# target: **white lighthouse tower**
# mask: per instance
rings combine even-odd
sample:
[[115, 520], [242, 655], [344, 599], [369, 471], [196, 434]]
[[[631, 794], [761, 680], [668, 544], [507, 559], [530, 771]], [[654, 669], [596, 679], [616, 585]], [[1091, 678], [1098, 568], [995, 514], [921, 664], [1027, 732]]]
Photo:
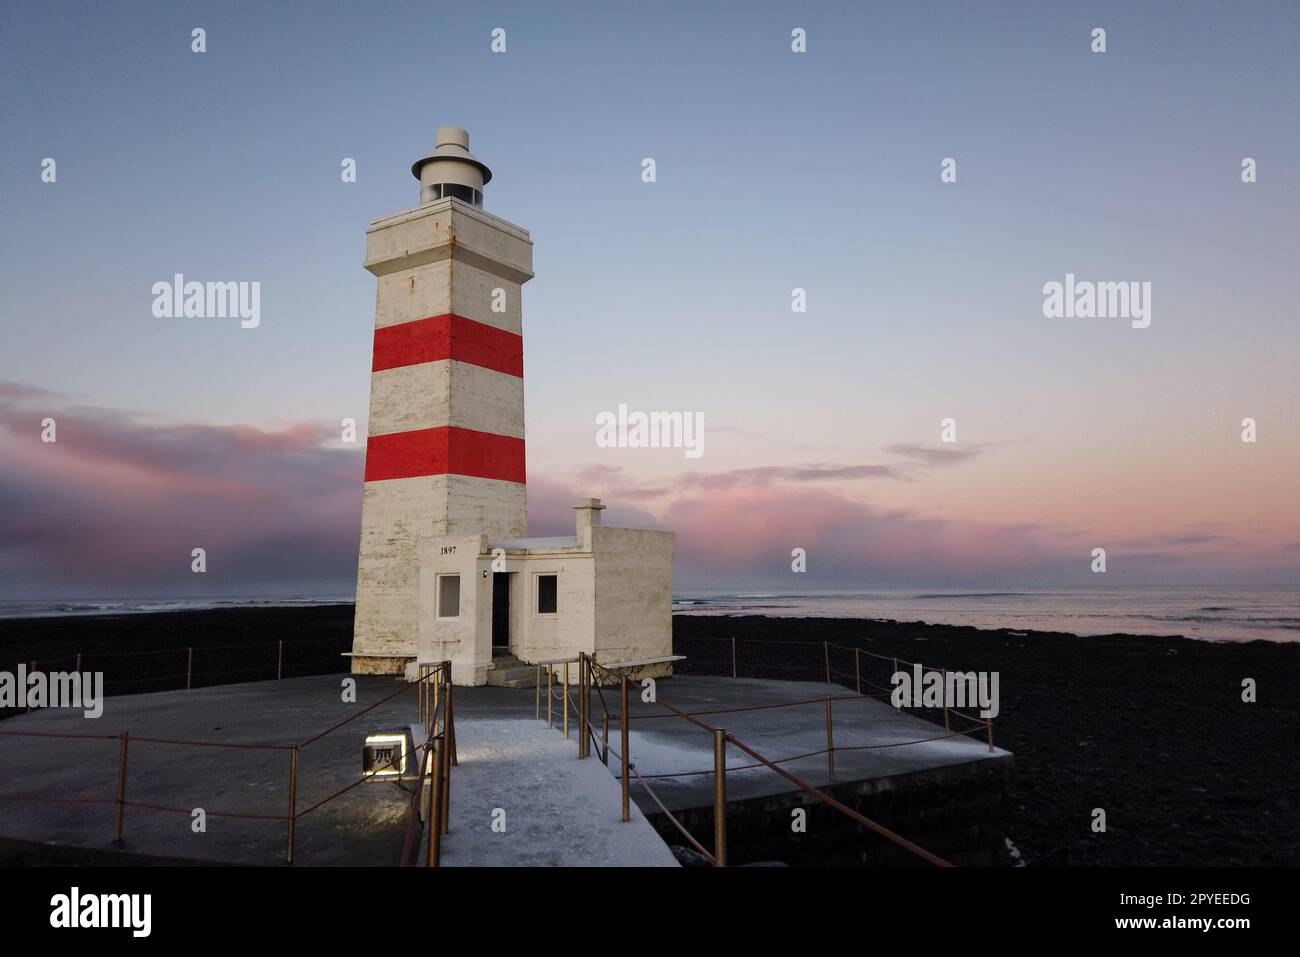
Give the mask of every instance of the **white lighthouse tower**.
[[579, 502], [574, 538], [527, 539], [521, 288], [533, 275], [529, 232], [482, 210], [483, 190], [492, 177], [488, 167], [471, 154], [465, 129], [439, 128], [435, 150], [411, 167], [420, 184], [420, 206], [374, 222], [368, 231], [365, 267], [378, 278], [370, 410], [353, 647], [354, 673], [411, 673], [414, 660], [451, 660], [456, 683], [482, 684], [498, 666], [600, 651], [604, 660], [646, 660], [645, 673], [666, 673], [667, 664], [652, 661], [671, 655], [671, 532], [609, 528], [600, 524], [600, 500]]

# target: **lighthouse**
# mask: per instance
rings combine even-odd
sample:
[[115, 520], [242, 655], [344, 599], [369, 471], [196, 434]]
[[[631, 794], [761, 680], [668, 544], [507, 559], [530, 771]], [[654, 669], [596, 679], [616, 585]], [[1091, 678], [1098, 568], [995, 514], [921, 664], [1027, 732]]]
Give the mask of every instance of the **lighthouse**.
[[367, 233], [365, 268], [378, 278], [352, 662], [353, 673], [414, 674], [417, 661], [452, 660], [453, 681], [464, 684], [507, 683], [530, 663], [585, 652], [639, 662], [644, 674], [667, 674], [671, 664], [671, 532], [602, 526], [600, 499], [578, 501], [573, 538], [527, 538], [521, 287], [533, 277], [530, 233], [482, 208], [491, 170], [471, 153], [465, 129], [439, 128], [434, 151], [411, 166], [419, 185], [419, 206], [373, 222]]

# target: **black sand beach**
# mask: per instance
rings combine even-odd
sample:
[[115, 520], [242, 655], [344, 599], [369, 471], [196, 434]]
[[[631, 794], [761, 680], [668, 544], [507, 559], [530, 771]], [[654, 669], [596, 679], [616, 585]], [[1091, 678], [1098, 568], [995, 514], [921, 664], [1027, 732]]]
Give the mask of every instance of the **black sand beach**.
[[[996, 744], [1015, 753], [1016, 768], [1010, 805], [1006, 810], [1006, 834], [1030, 866], [1300, 865], [1300, 770], [1297, 766], [1300, 713], [1300, 644], [1210, 642], [1143, 636], [1086, 637], [1038, 632], [1019, 637], [1004, 631], [863, 620], [685, 617], [673, 620], [676, 652], [687, 655], [681, 673], [730, 674], [731, 642], [706, 639], [738, 638], [739, 673], [808, 678], [824, 667], [821, 643], [827, 641], [948, 669], [1000, 672], [1000, 713], [994, 721]], [[1241, 680], [1255, 678], [1259, 701], [1250, 705], [1241, 701]], [[1090, 828], [1093, 808], [1106, 810], [1107, 832], [1095, 835]], [[852, 653], [832, 650], [833, 668], [852, 670]], [[744, 641], [809, 641], [811, 648]]]
[[[73, 670], [80, 653], [83, 671], [103, 671], [108, 695], [185, 689], [188, 668], [192, 687], [238, 682], [301, 676], [347, 670], [341, 653], [351, 650], [353, 608], [352, 604], [291, 608], [247, 608], [139, 614], [8, 619], [0, 619], [0, 668], [7, 669], [36, 660], [43, 671]], [[5, 709], [0, 709], [0, 718], [9, 716]]]
[[[692, 617], [674, 617], [675, 650], [688, 658], [677, 667], [682, 674], [731, 674], [731, 636], [738, 639], [738, 674], [777, 678], [815, 678], [824, 674], [823, 641], [955, 670], [998, 671], [1001, 712], [994, 722], [996, 743], [1015, 753], [1015, 782], [1006, 815], [1006, 834], [1028, 865], [1300, 865], [1300, 770], [1295, 762], [1300, 723], [1300, 644], [1219, 643], [1141, 636], [1080, 637], [1040, 632], [1024, 635], [959, 627], [859, 620]], [[283, 640], [285, 677], [344, 671], [351, 639], [352, 605], [249, 609], [0, 621], [0, 669], [37, 659], [42, 670], [70, 670], [79, 651], [86, 670], [104, 671], [109, 694], [184, 688], [188, 649], [193, 647], [192, 685], [275, 679]], [[851, 684], [853, 652], [831, 649], [837, 680]], [[889, 663], [863, 657], [863, 677], [886, 685]], [[1258, 703], [1241, 702], [1241, 680], [1249, 676], [1258, 682]], [[1107, 833], [1091, 832], [1092, 809], [1106, 809]]]

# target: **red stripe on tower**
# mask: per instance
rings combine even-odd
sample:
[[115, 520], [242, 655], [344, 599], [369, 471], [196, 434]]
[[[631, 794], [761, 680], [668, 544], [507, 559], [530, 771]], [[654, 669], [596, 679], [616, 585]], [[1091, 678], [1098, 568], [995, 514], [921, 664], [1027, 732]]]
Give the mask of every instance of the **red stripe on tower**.
[[523, 375], [523, 341], [521, 336], [456, 314], [444, 314], [376, 329], [375, 333], [372, 368], [374, 372], [442, 360], [456, 360], [518, 377]]
[[525, 448], [523, 439], [448, 426], [369, 437], [367, 449], [364, 482], [447, 474], [452, 474], [521, 483], [525, 482]]

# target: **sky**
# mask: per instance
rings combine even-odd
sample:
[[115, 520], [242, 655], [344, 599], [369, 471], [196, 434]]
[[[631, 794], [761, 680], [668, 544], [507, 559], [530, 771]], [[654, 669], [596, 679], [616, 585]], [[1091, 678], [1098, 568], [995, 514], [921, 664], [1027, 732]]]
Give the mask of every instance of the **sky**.
[[[536, 277], [523, 289], [530, 534], [566, 533], [577, 496], [604, 498], [607, 522], [676, 531], [675, 587], [873, 588], [890, 585], [1300, 583], [1300, 277], [1296, 223], [1300, 221], [1300, 8], [1293, 4], [841, 4], [1, 3], [0, 24], [0, 596], [192, 593], [191, 548], [210, 554], [202, 590], [233, 594], [349, 594], [354, 586], [364, 445], [340, 442], [340, 420], [354, 417], [365, 437], [376, 280], [361, 267], [367, 224], [418, 202], [409, 164], [430, 151], [437, 126], [463, 126], [492, 173], [484, 208], [532, 232]], [[151, 286], [179, 272], [192, 279], [261, 282], [261, 321], [155, 318]], [[705, 450], [599, 448], [595, 416], [619, 407], [702, 414]], [[1043, 285], [1078, 279], [1151, 283], [1151, 322], [1044, 316]], [[1096, 547], [1107, 549], [1107, 575], [1090, 571]], [[790, 571], [792, 549], [807, 551], [807, 573]], [[56, 419], [57, 442], [40, 442], [44, 418]], [[206, 30], [207, 52], [191, 52], [193, 28]], [[1240, 441], [1245, 417], [1257, 421], [1257, 442]], [[1257, 182], [1242, 182], [1244, 157], [1256, 160]], [[806, 53], [791, 51], [793, 29], [806, 30]], [[356, 160], [357, 182], [342, 182], [343, 159]], [[941, 181], [943, 159], [956, 160], [956, 182]], [[1106, 52], [1091, 51], [1095, 27], [1106, 29]], [[792, 311], [793, 289], [806, 290], [807, 312]], [[956, 420], [956, 442], [940, 441], [945, 418]], [[44, 158], [56, 160], [56, 182], [41, 181]], [[491, 51], [493, 29], [505, 29], [506, 52]]]

